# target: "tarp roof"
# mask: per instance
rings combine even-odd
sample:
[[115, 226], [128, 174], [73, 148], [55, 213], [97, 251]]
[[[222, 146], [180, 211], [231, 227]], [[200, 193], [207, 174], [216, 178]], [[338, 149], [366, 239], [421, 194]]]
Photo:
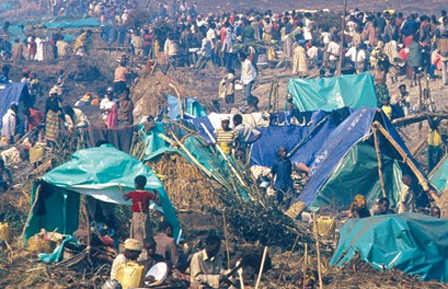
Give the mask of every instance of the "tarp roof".
[[438, 219], [420, 214], [410, 213], [379, 216], [361, 219], [349, 219], [340, 230], [340, 237], [337, 248], [330, 262], [331, 266], [342, 266], [347, 263], [359, 252], [359, 258], [379, 270], [386, 270], [398, 269], [406, 273], [418, 276], [423, 280], [436, 280], [444, 283], [448, 282], [448, 220]]
[[19, 103], [22, 98], [25, 106], [30, 106], [30, 99], [28, 89], [26, 83], [18, 83], [14, 82], [9, 84], [5, 88], [0, 90], [0, 124], [2, 118], [10, 107], [12, 103]]
[[[357, 144], [367, 139], [371, 131], [371, 126], [375, 119], [380, 122], [387, 131], [392, 139], [400, 146], [407, 155], [409, 160], [418, 168], [418, 164], [412, 156], [390, 122], [384, 114], [376, 109], [370, 108], [362, 108], [354, 112], [343, 122], [328, 135], [318, 151], [313, 162], [310, 167], [310, 172], [308, 178], [308, 182], [298, 199], [307, 206], [311, 205], [318, 195], [325, 184], [340, 166], [343, 160], [353, 148]], [[384, 145], [380, 144], [384, 153]], [[359, 162], [364, 161], [361, 158]]]
[[26, 232], [26, 236], [30, 237], [39, 231], [42, 226], [50, 232], [59, 227], [59, 232], [70, 233], [77, 229], [77, 222], [73, 224], [73, 219], [77, 219], [77, 210], [72, 211], [71, 205], [65, 201], [63, 197], [72, 199], [73, 205], [77, 202], [73, 192], [90, 196], [101, 201], [115, 204], [130, 205], [130, 200], [124, 201], [117, 185], [121, 184], [126, 192], [134, 190], [134, 178], [138, 175], [145, 175], [148, 180], [146, 190], [156, 189], [160, 194], [162, 202], [162, 207], [166, 220], [172, 224], [176, 235], [178, 234], [180, 227], [175, 211], [159, 179], [151, 169], [136, 159], [127, 154], [116, 149], [109, 145], [99, 147], [82, 150], [75, 152], [70, 161], [52, 170], [42, 178], [43, 182], [55, 187], [55, 191], [60, 193], [46, 194], [40, 201], [40, 209], [44, 208], [45, 214], [39, 214], [39, 208], [35, 208], [32, 213], [33, 217]]
[[448, 158], [444, 158], [435, 170], [429, 175], [429, 179], [433, 185], [437, 188], [438, 191], [441, 191], [447, 188], [448, 188]]
[[343, 75], [330, 78], [302, 79], [290, 79], [288, 83], [288, 92], [293, 96], [293, 102], [300, 111], [313, 111], [317, 110], [330, 111], [344, 107], [356, 108], [367, 107], [377, 107], [377, 101], [373, 77], [369, 72], [355, 75]]

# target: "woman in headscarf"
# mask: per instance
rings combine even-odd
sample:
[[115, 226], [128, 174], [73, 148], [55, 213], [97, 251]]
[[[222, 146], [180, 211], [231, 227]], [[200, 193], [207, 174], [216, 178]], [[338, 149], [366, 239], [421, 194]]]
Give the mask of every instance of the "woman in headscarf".
[[45, 136], [48, 147], [56, 147], [57, 141], [59, 134], [60, 121], [60, 117], [63, 117], [58, 97], [58, 87], [56, 86], [50, 90], [49, 95], [46, 101], [45, 114], [46, 121], [45, 128]]

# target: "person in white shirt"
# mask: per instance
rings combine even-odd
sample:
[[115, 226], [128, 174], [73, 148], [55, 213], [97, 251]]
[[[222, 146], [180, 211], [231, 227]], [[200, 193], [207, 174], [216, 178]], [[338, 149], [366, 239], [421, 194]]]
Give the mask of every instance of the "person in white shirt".
[[2, 136], [6, 137], [10, 142], [11, 143], [13, 143], [16, 132], [17, 119], [18, 105], [14, 103], [10, 106], [10, 108], [7, 112], [3, 117], [2, 120], [2, 125], [1, 132]]
[[107, 90], [105, 97], [101, 100], [99, 108], [103, 114], [103, 118], [104, 122], [106, 120], [109, 113], [116, 101], [114, 98], [113, 89], [112, 87], [109, 87]]
[[255, 98], [252, 94], [252, 88], [257, 76], [257, 72], [254, 66], [245, 53], [241, 52], [239, 55], [240, 60], [242, 65], [241, 76], [241, 81], [243, 85], [243, 89], [244, 95], [248, 105], [251, 105], [256, 97]]
[[326, 50], [328, 54], [328, 62], [327, 64], [330, 69], [336, 69], [338, 63], [340, 51], [341, 48], [339, 44], [332, 40], [328, 45], [327, 50]]

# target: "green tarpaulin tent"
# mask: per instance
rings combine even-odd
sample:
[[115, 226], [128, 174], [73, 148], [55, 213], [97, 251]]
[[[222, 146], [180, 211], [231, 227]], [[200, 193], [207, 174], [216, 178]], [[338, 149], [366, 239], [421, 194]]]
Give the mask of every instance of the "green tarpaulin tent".
[[300, 111], [312, 111], [319, 110], [330, 111], [346, 107], [354, 108], [369, 107], [377, 107], [377, 100], [374, 85], [373, 76], [369, 73], [354, 75], [345, 75], [329, 78], [303, 79], [290, 79], [288, 83], [288, 91], [292, 96], [293, 102]]
[[406, 273], [417, 276], [422, 280], [436, 280], [440, 282], [448, 283], [448, 220], [438, 219], [428, 216], [412, 213], [403, 213], [405, 214], [379, 216], [361, 219], [351, 219], [341, 228], [338, 246], [330, 262], [330, 266], [342, 266], [348, 262], [359, 252], [359, 258], [379, 270], [386, 270], [398, 269]]
[[148, 180], [146, 190], [157, 189], [161, 196], [163, 212], [167, 221], [173, 225], [176, 237], [180, 229], [179, 223], [174, 209], [165, 191], [161, 182], [152, 170], [136, 159], [127, 154], [116, 149], [109, 145], [102, 146], [78, 151], [74, 153], [70, 161], [54, 169], [45, 175], [40, 183], [36, 184], [32, 199], [33, 206], [30, 216], [29, 224], [25, 229], [25, 238], [27, 239], [37, 233], [42, 227], [51, 232], [57, 228], [59, 233], [72, 234], [78, 227], [78, 221], [80, 198], [80, 194], [87, 195], [104, 202], [116, 204], [131, 205], [130, 201], [124, 201], [117, 185], [121, 184], [126, 192], [134, 190], [134, 178], [138, 175], [145, 175]]
[[448, 158], [444, 158], [446, 159], [442, 160], [440, 165], [429, 175], [429, 179], [432, 184], [436, 187], [438, 191], [441, 191], [447, 188], [448, 188]]

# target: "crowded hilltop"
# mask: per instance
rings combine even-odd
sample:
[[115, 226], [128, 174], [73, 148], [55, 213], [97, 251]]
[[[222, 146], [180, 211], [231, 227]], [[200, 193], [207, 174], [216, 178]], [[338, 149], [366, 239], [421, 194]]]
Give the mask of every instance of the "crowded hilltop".
[[[285, 12], [257, 11], [205, 13], [196, 2], [174, 1], [170, 6], [149, 1], [144, 5], [135, 1], [38, 1], [31, 3], [55, 17], [45, 23], [20, 23], [18, 19], [2, 19], [0, 94], [1, 129], [0, 196], [0, 255], [10, 259], [0, 262], [0, 288], [59, 286], [41, 275], [72, 276], [67, 288], [318, 288], [345, 288], [339, 276], [373, 268], [384, 274], [406, 273], [394, 286], [410, 286], [407, 280], [418, 281], [419, 288], [447, 282], [446, 212], [448, 115], [444, 98], [448, 87], [448, 17], [445, 9], [435, 16], [389, 10], [376, 12], [353, 9], [342, 14], [327, 11], [293, 10]], [[26, 280], [12, 281], [10, 270], [20, 262], [17, 251], [36, 261], [22, 269]], [[292, 258], [298, 260], [297, 269], [290, 264]]]

